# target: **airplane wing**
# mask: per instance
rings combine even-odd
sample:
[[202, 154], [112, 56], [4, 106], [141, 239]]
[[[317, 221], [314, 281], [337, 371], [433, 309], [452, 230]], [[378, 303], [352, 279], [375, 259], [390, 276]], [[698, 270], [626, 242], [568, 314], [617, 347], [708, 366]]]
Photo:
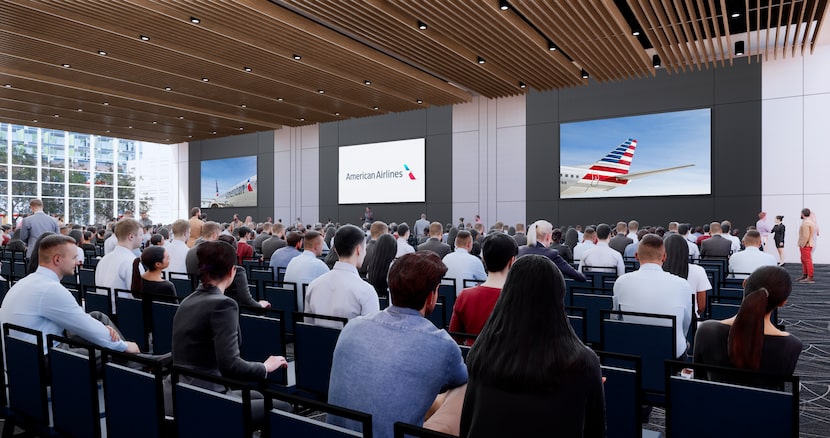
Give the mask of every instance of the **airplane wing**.
[[654, 174], [666, 172], [689, 167], [695, 166], [695, 164], [689, 164], [667, 168], [661, 169], [651, 170], [640, 172], [626, 174], [617, 176], [618, 179], [622, 179], [629, 180], [652, 175]]

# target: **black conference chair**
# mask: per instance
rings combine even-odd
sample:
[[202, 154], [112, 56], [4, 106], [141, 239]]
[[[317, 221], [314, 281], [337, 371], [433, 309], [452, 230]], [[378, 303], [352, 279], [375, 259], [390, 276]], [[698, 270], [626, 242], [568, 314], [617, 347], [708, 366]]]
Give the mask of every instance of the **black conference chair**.
[[4, 437], [8, 433], [10, 438], [15, 427], [19, 427], [31, 434], [50, 435], [53, 431], [50, 426], [49, 403], [47, 392], [49, 381], [48, 371], [44, 351], [44, 342], [41, 332], [12, 324], [6, 323], [3, 326], [4, 347], [8, 395], [9, 415], [4, 425]]
[[328, 397], [329, 379], [331, 371], [334, 350], [342, 328], [334, 328], [315, 325], [304, 321], [304, 318], [320, 319], [342, 323], [344, 327], [348, 319], [329, 316], [304, 313], [294, 313], [294, 344], [296, 388], [298, 392], [309, 394], [317, 400], [326, 401]]
[[[239, 320], [240, 330], [243, 341], [240, 345], [240, 355], [243, 359], [251, 361], [261, 361], [271, 355], [286, 356], [286, 342], [282, 311], [271, 311], [268, 316], [241, 314]], [[286, 368], [282, 368], [268, 375], [269, 382], [284, 386], [288, 384]]]
[[[106, 350], [102, 352], [103, 366], [103, 380], [107, 435], [114, 437], [159, 438], [173, 435], [171, 424], [165, 420], [163, 379], [164, 381], [164, 370], [162, 362], [129, 354]], [[142, 365], [141, 371], [125, 365], [128, 361]]]
[[118, 310], [118, 328], [126, 339], [137, 343], [141, 351], [147, 351], [149, 347], [147, 339], [148, 329], [145, 325], [144, 304], [142, 300], [130, 297], [116, 296], [116, 307]]
[[401, 422], [396, 422], [393, 427], [394, 438], [405, 438], [409, 437], [416, 438], [458, 438], [453, 435], [451, 435], [410, 424]]
[[[53, 426], [60, 435], [71, 437], [102, 437], [101, 422], [102, 415], [99, 396], [95, 355], [95, 347], [86, 343], [82, 343], [54, 335], [48, 335], [49, 355], [48, 360], [51, 379], [51, 398]], [[72, 347], [73, 351], [53, 345], [57, 342]]]
[[173, 319], [179, 306], [175, 304], [153, 301], [151, 305], [152, 325], [152, 338], [153, 354], [157, 355], [169, 353], [172, 349], [172, 341]]
[[609, 295], [595, 294], [591, 293], [587, 294], [574, 292], [571, 297], [571, 307], [580, 307], [585, 309], [586, 329], [587, 327], [585, 338], [591, 344], [599, 345], [601, 343], [600, 328], [600, 312], [606, 310], [613, 310], [613, 296]]
[[297, 310], [298, 295], [295, 283], [285, 282], [281, 286], [271, 285], [265, 286], [263, 299], [271, 303], [271, 309], [277, 310], [281, 311], [284, 317], [282, 320], [286, 333], [293, 333], [294, 326], [293, 319], [294, 314]]
[[[171, 375], [174, 415], [178, 438], [201, 438], [206, 436], [229, 438], [251, 438], [253, 433], [253, 426], [250, 388], [240, 382], [201, 373], [175, 366]], [[197, 385], [183, 382], [183, 377], [240, 389], [242, 397], [209, 390]]]
[[565, 309], [568, 319], [576, 335], [583, 343], [587, 343], [587, 309], [580, 307], [566, 306]]
[[320, 420], [318, 414], [311, 418], [275, 409], [270, 410], [264, 426], [262, 436], [271, 438], [294, 437], [335, 438], [346, 437], [358, 437], [369, 438], [373, 437], [372, 428], [372, 418], [370, 414], [365, 413], [282, 392], [272, 391], [265, 391], [266, 407], [270, 400], [274, 399], [283, 401], [307, 411], [323, 413], [327, 416], [334, 415], [360, 423], [362, 433], [337, 427]]
[[84, 296], [84, 308], [86, 312], [98, 311], [112, 318], [114, 316], [113, 301], [113, 291], [107, 287], [88, 287], [90, 288], [84, 288], [83, 298]]

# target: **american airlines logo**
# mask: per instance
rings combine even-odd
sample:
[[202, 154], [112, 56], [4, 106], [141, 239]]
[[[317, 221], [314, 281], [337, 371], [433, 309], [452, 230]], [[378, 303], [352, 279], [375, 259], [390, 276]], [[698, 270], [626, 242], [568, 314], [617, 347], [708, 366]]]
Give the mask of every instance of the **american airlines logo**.
[[[362, 171], [354, 173], [346, 173], [346, 180], [350, 181], [359, 180], [370, 180], [393, 179], [400, 179], [404, 178], [405, 171], [396, 170], [379, 170], [375, 171]], [[416, 177], [407, 164], [403, 164], [405, 170], [408, 174], [409, 180], [416, 180]]]
[[404, 167], [407, 172], [408, 172], [408, 175], [411, 180], [415, 180], [416, 178], [413, 173], [410, 169], [407, 164], [404, 164]]

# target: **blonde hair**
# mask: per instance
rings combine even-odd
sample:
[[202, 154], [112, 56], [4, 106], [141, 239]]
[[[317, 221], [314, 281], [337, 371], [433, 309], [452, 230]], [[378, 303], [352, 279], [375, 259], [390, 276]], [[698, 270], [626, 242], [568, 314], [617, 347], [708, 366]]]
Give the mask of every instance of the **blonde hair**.
[[529, 226], [526, 234], [527, 238], [527, 246], [535, 246], [538, 241], [543, 240], [545, 236], [551, 234], [553, 227], [551, 223], [547, 221], [543, 220], [538, 220]]

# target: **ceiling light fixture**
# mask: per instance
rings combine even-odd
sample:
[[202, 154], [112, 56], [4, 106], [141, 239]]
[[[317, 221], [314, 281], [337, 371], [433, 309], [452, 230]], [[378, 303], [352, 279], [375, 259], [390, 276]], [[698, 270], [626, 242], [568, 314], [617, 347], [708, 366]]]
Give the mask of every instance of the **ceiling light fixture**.
[[324, 94], [325, 92], [324, 90], [320, 89], [317, 91], [319, 94]]
[[7, 83], [8, 84], [4, 84], [4, 87], [7, 88], [12, 88], [12, 85]]
[[240, 130], [240, 131], [244, 130], [244, 127], [239, 127], [238, 130]]
[[278, 101], [282, 102], [283, 100], [284, 102], [284, 98], [280, 97], [278, 97], [277, 100]]
[[102, 104], [105, 106], [109, 106], [109, 102], [103, 102]]
[[165, 89], [163, 90], [168, 91], [172, 91], [172, 87], [168, 86], [167, 86], [163, 88]]
[[661, 66], [661, 62], [660, 58], [656, 53], [652, 58], [654, 68], [660, 68]]
[[204, 82], [209, 82], [209, 78], [205, 77], [204, 77], [200, 79]]
[[65, 63], [61, 65], [63, 66], [61, 67], [65, 68], [69, 68], [71, 67], [70, 64]]
[[246, 66], [246, 67], [243, 68], [245, 72], [251, 72], [252, 70], [252, 68]]
[[150, 39], [150, 37], [144, 35], [140, 35], [139, 38], [143, 41], [149, 41]]
[[640, 31], [636, 29], [635, 28], [632, 32], [633, 37], [634, 36], [638, 36], [640, 35]]
[[127, 127], [130, 129], [132, 129], [134, 127], [130, 125], [130, 126]]
[[372, 108], [373, 110], [377, 110], [380, 108], [377, 106], [373, 106]]
[[241, 106], [240, 104], [241, 108], [247, 108], [247, 105], [245, 104], [241, 104]]
[[581, 76], [583, 79], [587, 79], [589, 76], [588, 72], [586, 70], [582, 69], [581, 72]]
[[510, 9], [510, 5], [508, 4], [506, 0], [500, 0], [499, 5], [499, 9], [503, 11], [505, 11]]
[[551, 51], [555, 51], [557, 50], [557, 46], [553, 43], [549, 41], [548, 44], [548, 50]]
[[364, 85], [372, 85], [372, 82], [369, 80], [364, 80]]
[[300, 60], [303, 58], [300, 55], [294, 54], [293, 57], [294, 60]]
[[484, 64], [486, 62], [482, 57], [478, 56], [477, 59], [477, 63], [480, 64]]
[[79, 112], [83, 112], [83, 109], [82, 108], [78, 108], [77, 111]]
[[334, 115], [336, 116], [340, 116], [340, 112], [335, 112]]
[[152, 124], [156, 125], [158, 122], [154, 120], [153, 122], [152, 120]]
[[194, 17], [190, 17], [190, 22], [195, 24], [199, 24], [201, 20], [198, 18]]
[[57, 118], [61, 116], [58, 114], [55, 114], [52, 116]]
[[417, 24], [418, 24], [418, 29], [422, 30], [426, 30], [428, 28], [427, 24], [419, 20]]
[[738, 18], [742, 15], [738, 12], [734, 12], [731, 14], [731, 18]]
[[183, 120], [184, 118], [184, 116], [178, 116], [178, 119]]
[[418, 104], [422, 104], [423, 102], [423, 100], [421, 99], [417, 99], [416, 102]]
[[519, 82], [519, 87], [522, 89], [526, 89], [527, 85], [523, 82]]
[[305, 118], [299, 118], [298, 120], [302, 122], [305, 121]]
[[217, 135], [217, 131], [211, 131], [211, 134], [215, 135], [216, 133]]
[[745, 51], [745, 45], [744, 41], [736, 41], [734, 45], [734, 49], [735, 53], [736, 56], [740, 56], [744, 55]]
[[32, 121], [33, 123], [37, 123], [39, 121], [37, 119], [33, 119]]
[[100, 50], [97, 52], [99, 55], [106, 56], [107, 54], [107, 52], [102, 50]]

